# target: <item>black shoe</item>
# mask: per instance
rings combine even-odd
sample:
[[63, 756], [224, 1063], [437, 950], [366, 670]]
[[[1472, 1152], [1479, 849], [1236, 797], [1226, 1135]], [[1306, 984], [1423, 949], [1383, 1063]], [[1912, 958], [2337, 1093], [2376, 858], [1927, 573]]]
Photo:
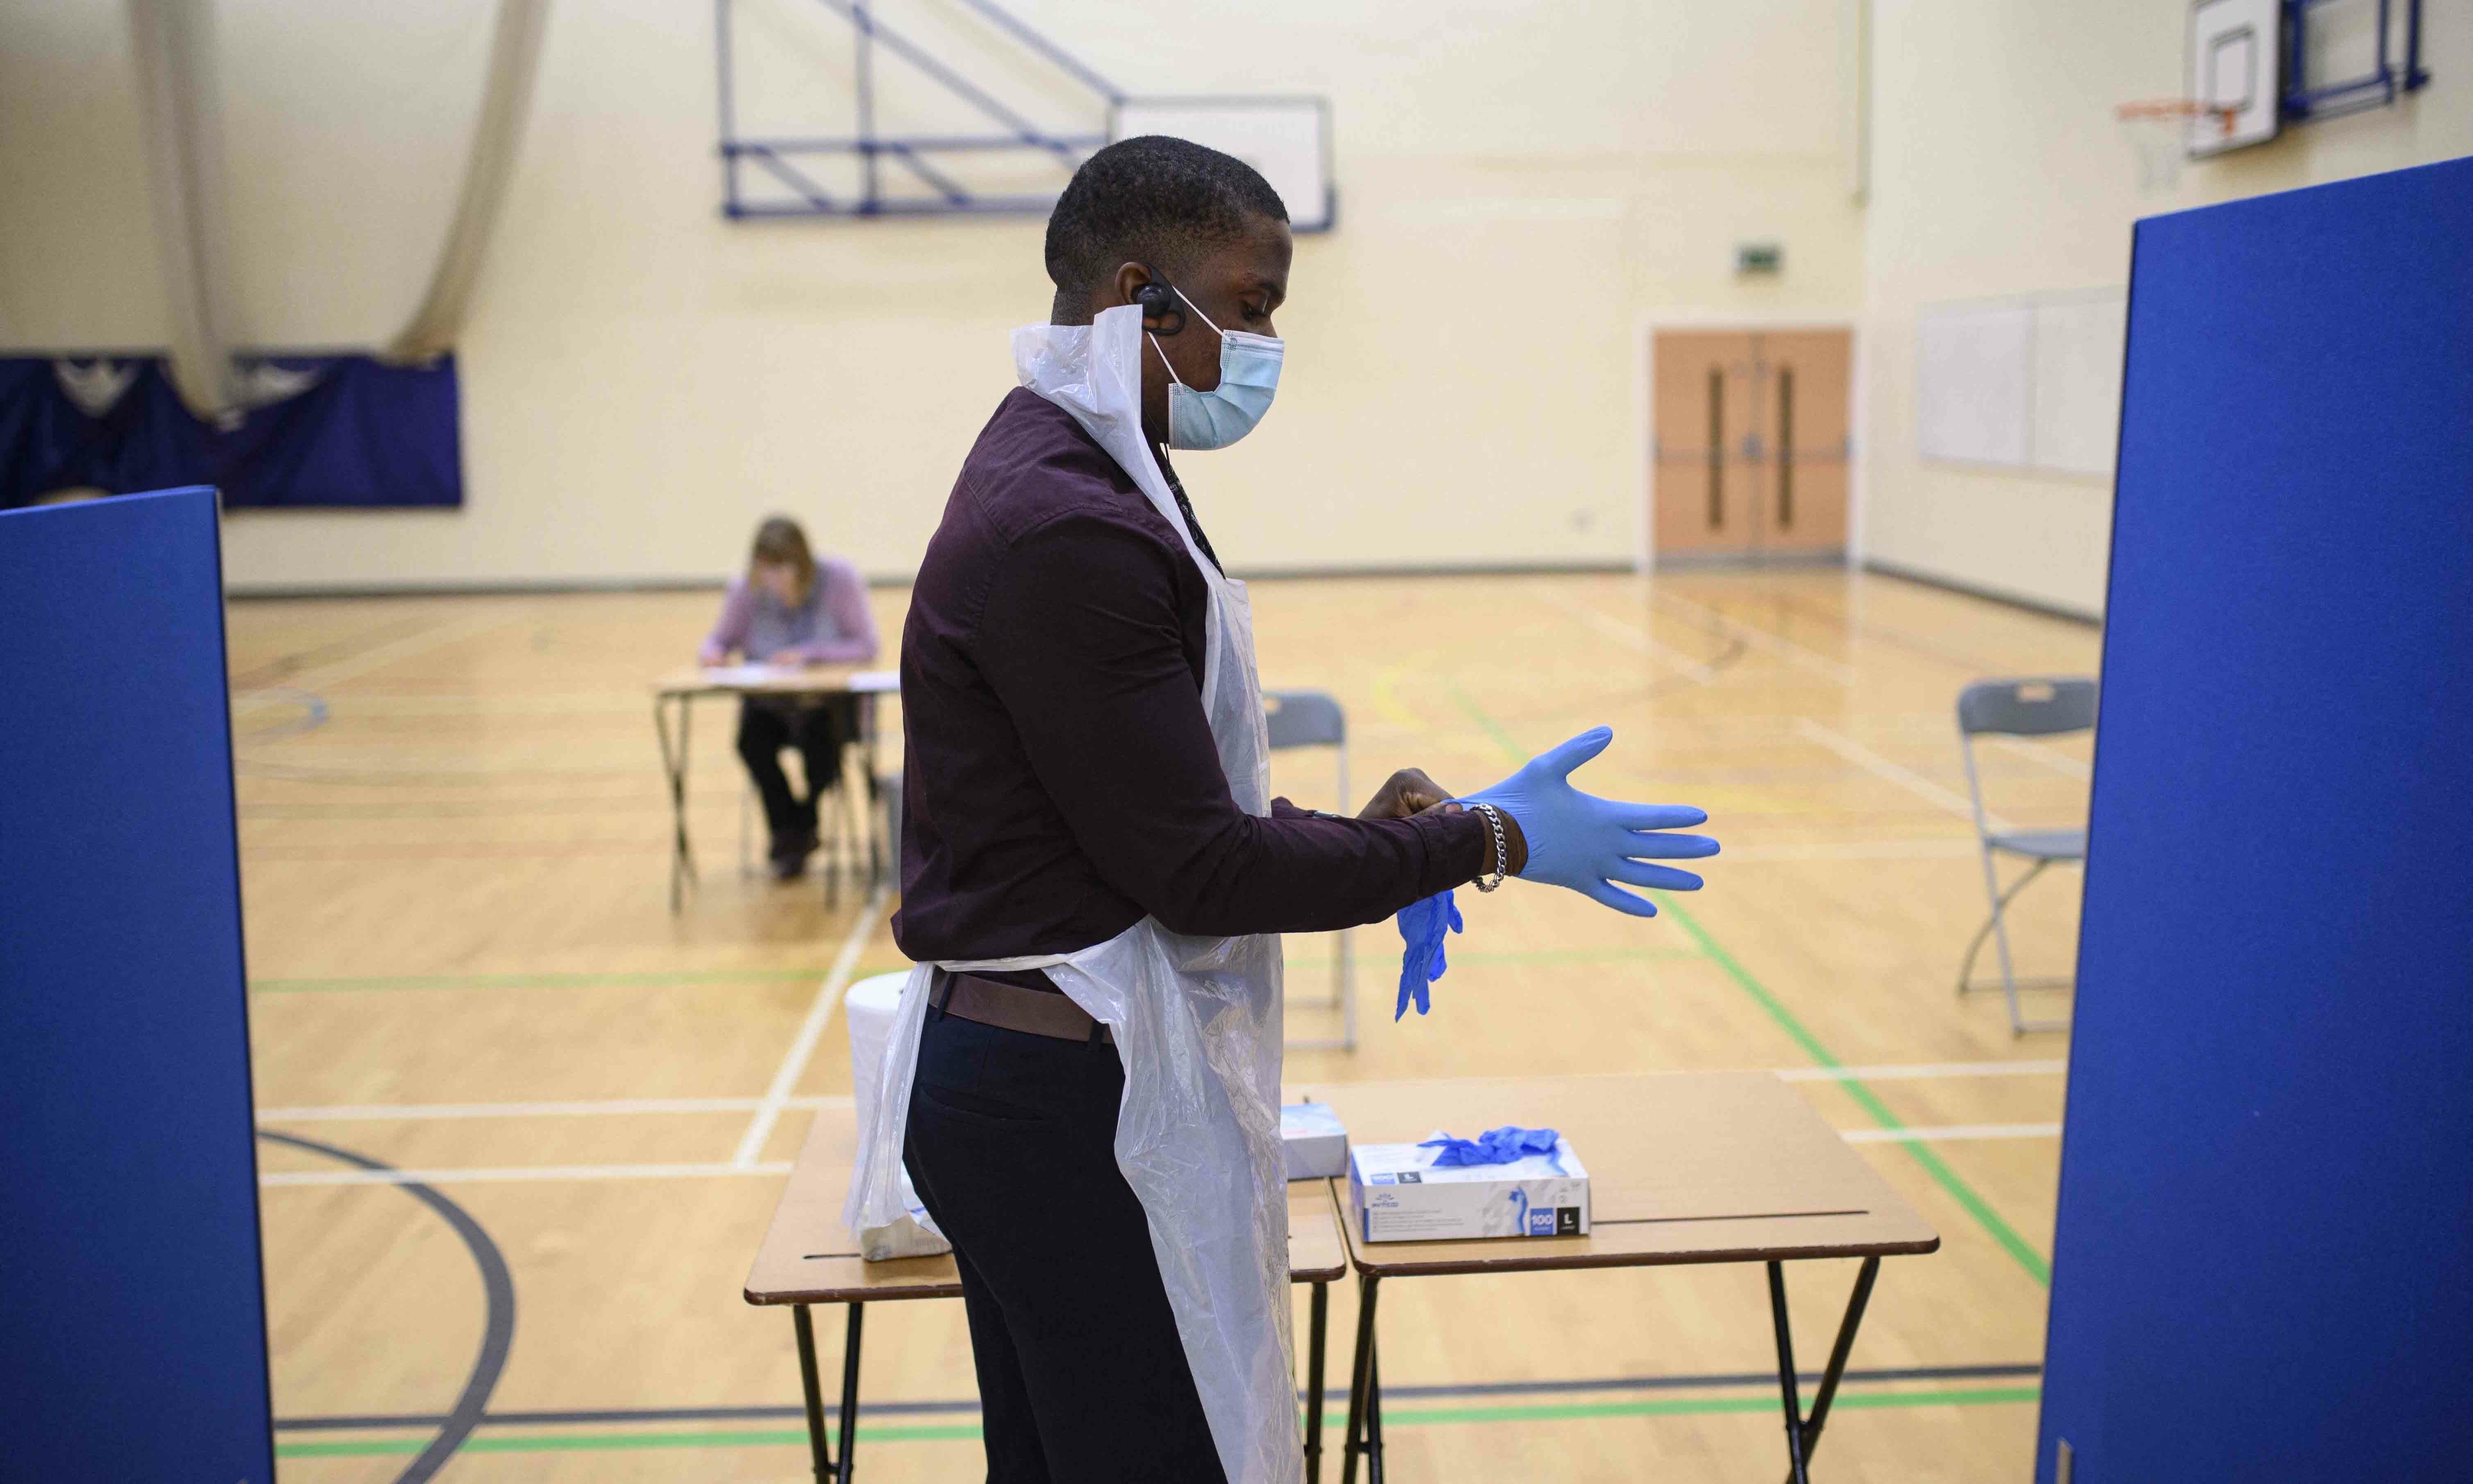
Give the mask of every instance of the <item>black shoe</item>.
[[771, 862], [774, 878], [778, 881], [792, 881], [804, 875], [808, 858], [818, 847], [817, 833], [810, 827], [787, 836], [775, 837], [771, 853]]

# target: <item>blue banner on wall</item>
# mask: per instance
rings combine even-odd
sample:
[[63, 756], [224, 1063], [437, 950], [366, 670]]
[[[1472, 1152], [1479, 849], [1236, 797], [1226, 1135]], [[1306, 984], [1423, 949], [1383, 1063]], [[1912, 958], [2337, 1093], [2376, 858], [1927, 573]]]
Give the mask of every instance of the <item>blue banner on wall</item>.
[[227, 507], [457, 507], [463, 503], [456, 368], [451, 355], [425, 366], [393, 365], [367, 355], [269, 355], [235, 360], [243, 406], [222, 425], [199, 419], [181, 403], [161, 357], [99, 354], [92, 356], [0, 357], [0, 509], [27, 505], [62, 491], [92, 487], [114, 494], [185, 485], [213, 485]]

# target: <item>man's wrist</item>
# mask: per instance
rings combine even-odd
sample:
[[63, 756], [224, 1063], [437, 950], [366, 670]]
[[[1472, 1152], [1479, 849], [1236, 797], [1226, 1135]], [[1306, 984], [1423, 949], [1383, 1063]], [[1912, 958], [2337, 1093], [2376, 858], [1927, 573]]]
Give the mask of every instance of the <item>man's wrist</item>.
[[1496, 859], [1496, 833], [1491, 827], [1486, 830], [1481, 860], [1481, 874], [1490, 876], [1497, 874], [1515, 876], [1521, 874], [1526, 863], [1526, 843], [1516, 819], [1498, 805], [1488, 805], [1501, 823], [1502, 843], [1508, 848], [1508, 863], [1499, 868]]

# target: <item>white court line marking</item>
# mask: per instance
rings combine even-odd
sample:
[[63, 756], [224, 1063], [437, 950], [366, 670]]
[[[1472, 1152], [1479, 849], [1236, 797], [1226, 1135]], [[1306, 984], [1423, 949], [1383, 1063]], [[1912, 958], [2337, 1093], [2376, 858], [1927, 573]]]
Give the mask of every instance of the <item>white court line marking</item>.
[[2017, 755], [2025, 757], [2077, 779], [2085, 780], [2092, 778], [2090, 764], [2048, 745], [2022, 738], [2004, 737], [1993, 739], [1993, 745]]
[[2044, 1123], [1959, 1125], [1889, 1129], [1878, 1128], [1840, 1131], [1841, 1137], [1850, 1143], [1912, 1142], [2041, 1138], [2057, 1137], [2061, 1132], [2060, 1123]]
[[1802, 1066], [1779, 1069], [1775, 1073], [1785, 1081], [1878, 1081], [2066, 1074], [2068, 1065], [2065, 1060], [2047, 1060], [1948, 1064], [1905, 1064], [1827, 1067]]
[[[258, 1109], [259, 1122], [385, 1121], [756, 1112], [765, 1104], [759, 1097], [717, 1097], [713, 1098], [628, 1099], [591, 1101], [469, 1104], [328, 1105]], [[1770, 1069], [1784, 1081], [1923, 1080], [2065, 1074], [2068, 1063], [2058, 1059], [1937, 1064], [1889, 1064], [1833, 1067], [1798, 1066]], [[812, 1111], [854, 1106], [850, 1094], [809, 1094], [782, 1098], [781, 1111]], [[1382, 1086], [1376, 1081], [1348, 1083], [1350, 1087]]]
[[793, 1167], [787, 1161], [756, 1164], [716, 1163], [668, 1163], [371, 1170], [300, 1170], [261, 1174], [260, 1186], [337, 1185], [464, 1183], [509, 1183], [712, 1178], [786, 1175]]
[[[1941, 808], [1972, 822], [1975, 813], [1968, 800], [1863, 746], [1856, 740], [1808, 718], [1797, 718], [1795, 725], [1796, 733], [1886, 780], [1893, 782]], [[2007, 820], [1986, 813], [1985, 822], [1993, 830], [2006, 830], [2012, 827]]]
[[890, 882], [877, 884], [854, 922], [791, 1047], [784, 1058], [735, 1151], [732, 1164], [753, 1168], [807, 1064], [863, 950], [877, 929], [890, 889]]
[[1653, 592], [1652, 600], [1689, 609], [1752, 647], [1762, 649], [1828, 677], [1841, 684], [1854, 684], [1855, 673], [1851, 666], [1805, 648], [1769, 632], [1736, 619], [1717, 610], [1669, 592]]
[[1549, 588], [1534, 593], [1540, 600], [1581, 620], [1587, 626], [1617, 644], [1661, 661], [1698, 683], [1707, 684], [1717, 680], [1716, 670], [1654, 640], [1644, 631], [1601, 613], [1561, 592]]
[[1835, 860], [1861, 861], [1916, 859], [1975, 858], [1981, 850], [1976, 840], [1952, 838], [1900, 841], [1844, 842], [1768, 846], [1728, 847], [1718, 858], [1724, 862]]
[[[750, 1113], [762, 1109], [762, 1097], [661, 1098], [458, 1104], [333, 1105], [262, 1109], [257, 1113], [260, 1122], [349, 1121], [423, 1121], [437, 1119], [487, 1119], [530, 1117]], [[850, 1094], [791, 1096], [782, 1101], [783, 1110], [812, 1111], [825, 1108], [854, 1106]]]
[[[358, 1169], [284, 1171], [260, 1174], [261, 1187], [566, 1182], [769, 1177], [787, 1175], [793, 1167], [787, 1161], [756, 1163], [670, 1163], [365, 1170]], [[1963, 1125], [1838, 1130], [1840, 1137], [1850, 1143], [1964, 1141], [2057, 1137], [2062, 1125], [2054, 1123]]]
[[455, 620], [330, 663], [285, 676], [282, 688], [237, 692], [232, 697], [230, 710], [235, 717], [271, 706], [299, 705], [299, 692], [317, 692], [333, 684], [426, 651], [506, 627], [517, 621], [514, 616], [502, 614], [490, 617], [477, 616]]

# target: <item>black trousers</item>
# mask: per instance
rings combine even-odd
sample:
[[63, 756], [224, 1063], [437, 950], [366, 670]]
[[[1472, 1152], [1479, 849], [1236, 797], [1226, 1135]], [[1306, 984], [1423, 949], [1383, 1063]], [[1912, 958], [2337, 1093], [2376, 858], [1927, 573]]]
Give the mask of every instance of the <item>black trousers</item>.
[[[858, 697], [832, 696], [808, 704], [761, 697], [743, 699], [735, 746], [760, 796], [776, 854], [790, 840], [814, 837], [818, 822], [818, 799], [840, 781], [843, 748], [858, 738]], [[808, 792], [804, 800], [792, 792], [780, 754], [793, 746], [802, 754]]]
[[1114, 1046], [1033, 1036], [943, 1015], [928, 1009], [910, 1106], [905, 1161], [922, 1201], [954, 1246], [977, 1369], [989, 1484], [1226, 1484], [1163, 1285], [1142, 1208], [1116, 1167], [1112, 1148], [1124, 1075]]

